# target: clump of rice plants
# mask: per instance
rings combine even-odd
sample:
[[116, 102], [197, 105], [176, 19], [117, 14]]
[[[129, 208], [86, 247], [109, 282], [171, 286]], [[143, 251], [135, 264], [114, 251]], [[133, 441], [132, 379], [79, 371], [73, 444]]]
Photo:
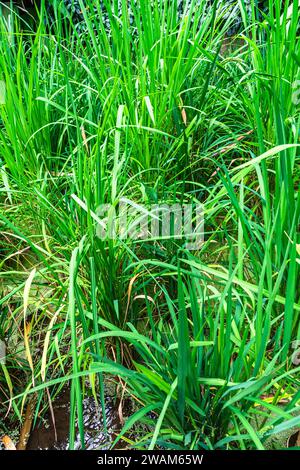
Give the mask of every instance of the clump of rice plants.
[[[299, 427], [299, 390], [300, 292], [299, 179], [300, 71], [299, 10], [297, 1], [237, 2], [191, 0], [187, 2], [138, 0], [134, 2], [53, 1], [50, 5], [43, 0], [37, 5], [35, 22], [30, 23], [15, 9], [0, 20], [0, 119], [0, 342], [4, 351], [0, 360], [0, 433], [10, 435], [10, 428], [22, 426], [27, 405], [33, 403], [32, 428], [38, 426], [62, 389], [70, 387], [69, 448], [86, 445], [83, 399], [91, 395], [105, 420], [107, 382], [115, 384], [119, 414], [125, 399], [131, 399], [132, 411], [121, 423], [111, 448], [208, 450], [269, 449], [278, 433]], [[201, 243], [191, 246], [186, 226], [196, 227], [195, 219], [181, 221], [180, 236], [174, 236], [176, 213], [189, 206], [202, 208]], [[120, 208], [129, 207], [126, 220]], [[153, 211], [154, 206], [162, 211], [158, 218]], [[163, 210], [173, 210], [164, 220]], [[170, 230], [161, 229], [167, 220]]]

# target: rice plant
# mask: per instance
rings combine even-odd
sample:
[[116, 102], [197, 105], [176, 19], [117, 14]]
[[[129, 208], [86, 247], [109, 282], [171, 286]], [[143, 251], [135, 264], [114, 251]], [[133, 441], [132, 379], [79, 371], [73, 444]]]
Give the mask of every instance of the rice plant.
[[[299, 427], [299, 283], [300, 245], [299, 150], [300, 100], [299, 1], [255, 2], [145, 0], [110, 2], [41, 0], [27, 13], [10, 5], [0, 21], [0, 259], [0, 340], [5, 352], [0, 362], [0, 431], [9, 436], [11, 428], [21, 428], [28, 405], [33, 406], [32, 429], [36, 429], [63, 389], [70, 387], [69, 448], [86, 447], [84, 398], [91, 395], [103, 416], [103, 428], [106, 433], [107, 384], [113, 383], [121, 422], [110, 448], [144, 449], [237, 450], [274, 448], [274, 436]], [[199, 204], [203, 207], [204, 230], [202, 243], [191, 251], [185, 237], [157, 236], [147, 229], [143, 237], [99, 236], [99, 230], [123, 229], [121, 216], [114, 227], [114, 215], [125, 200], [139, 220], [130, 220], [132, 233], [155, 205], [184, 206]], [[122, 408], [127, 397], [132, 404], [132, 412], [123, 420]], [[106, 217], [98, 210], [108, 206]]]

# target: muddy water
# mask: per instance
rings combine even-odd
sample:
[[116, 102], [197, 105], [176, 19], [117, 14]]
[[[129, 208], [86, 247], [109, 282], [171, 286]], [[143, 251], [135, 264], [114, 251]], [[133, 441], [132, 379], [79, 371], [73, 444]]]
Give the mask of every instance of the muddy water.
[[[27, 446], [27, 450], [68, 450], [69, 446], [69, 424], [70, 402], [70, 391], [65, 389], [53, 403], [53, 408], [55, 420], [55, 428], [50, 413], [47, 414], [43, 423], [38, 425], [32, 430]], [[103, 418], [101, 411], [101, 406], [96, 406], [95, 401], [93, 397], [86, 397], [83, 401], [83, 409], [85, 432], [85, 446], [87, 450], [98, 449], [109, 449], [110, 445], [113, 441], [117, 432], [121, 427], [119, 418], [117, 408], [112, 397], [106, 397], [106, 413], [107, 433], [104, 432]], [[81, 449], [81, 444], [79, 434], [77, 429], [75, 443], [75, 449]], [[55, 429], [56, 429], [57, 440], [55, 438]]]

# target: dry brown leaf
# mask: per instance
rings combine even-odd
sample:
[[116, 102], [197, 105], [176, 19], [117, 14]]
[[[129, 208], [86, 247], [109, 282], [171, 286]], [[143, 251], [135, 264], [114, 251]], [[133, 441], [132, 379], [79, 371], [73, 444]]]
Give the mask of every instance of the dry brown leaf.
[[127, 305], [125, 315], [125, 321], [127, 318], [128, 312], [130, 304], [131, 293], [132, 291], [133, 285], [135, 281], [139, 276], [141, 274], [137, 274], [130, 280], [127, 295]]
[[151, 296], [142, 294], [143, 295], [136, 295], [133, 299], [133, 300], [142, 299], [146, 299], [151, 302], [155, 305], [155, 301], [154, 300]]
[[183, 102], [180, 96], [179, 101], [180, 101], [179, 108], [181, 112], [181, 116], [184, 124], [185, 124], [186, 127], [187, 125], [187, 116], [186, 111], [184, 107]]
[[16, 446], [15, 445], [9, 436], [6, 435], [1, 439], [4, 446], [6, 450], [16, 450]]

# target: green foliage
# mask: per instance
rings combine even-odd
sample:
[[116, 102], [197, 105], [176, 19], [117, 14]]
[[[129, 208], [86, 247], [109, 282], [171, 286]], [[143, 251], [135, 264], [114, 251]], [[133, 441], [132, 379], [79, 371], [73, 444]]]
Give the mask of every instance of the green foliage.
[[[105, 405], [104, 383], [107, 377], [119, 378], [139, 406], [117, 437], [138, 448], [225, 449], [264, 449], [271, 435], [299, 424], [299, 370], [293, 362], [293, 341], [299, 339], [299, 245], [299, 104], [295, 103], [293, 86], [299, 79], [299, 13], [297, 0], [281, 8], [279, 0], [270, 1], [265, 13], [258, 11], [255, 0], [251, 2], [251, 16], [244, 0], [237, 2], [244, 22], [244, 32], [232, 40], [226, 36], [234, 21], [224, 2], [194, 2], [181, 19], [173, 3], [140, 1], [129, 16], [126, 0], [122, 1], [122, 14], [117, 16], [106, 0], [107, 18], [102, 19], [100, 3], [95, 17], [95, 2], [79, 0], [85, 28], [80, 31], [58, 2], [53, 2], [54, 20], [50, 18], [42, 1], [35, 32], [15, 14], [9, 26], [3, 18], [0, 24], [0, 78], [6, 84], [6, 102], [0, 106], [0, 335], [8, 344], [7, 361], [0, 379], [0, 392], [11, 413], [20, 419], [27, 394], [37, 393], [39, 399], [35, 419], [47, 408], [46, 388], [55, 396], [66, 382], [71, 382], [70, 448], [74, 446], [76, 421], [84, 448], [83, 399], [87, 377], [104, 411]], [[99, 204], [118, 204], [124, 196], [135, 204], [190, 202], [198, 199], [204, 205], [205, 239], [198, 251], [189, 252], [181, 241], [102, 239], [95, 237]], [[128, 432], [143, 422], [145, 432], [130, 440]], [[29, 276], [32, 281], [28, 299], [24, 291]]]

